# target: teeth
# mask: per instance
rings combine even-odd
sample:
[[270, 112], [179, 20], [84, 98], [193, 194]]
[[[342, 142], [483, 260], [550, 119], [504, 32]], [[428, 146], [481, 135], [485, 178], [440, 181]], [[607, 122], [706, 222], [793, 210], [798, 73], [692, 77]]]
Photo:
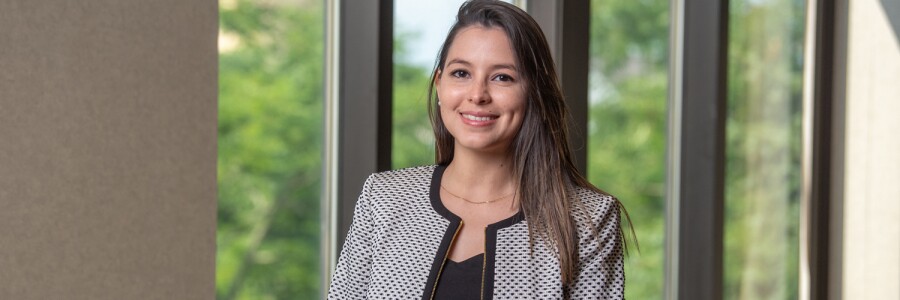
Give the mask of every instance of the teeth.
[[494, 119], [491, 117], [479, 117], [471, 115], [465, 114], [462, 115], [462, 116], [467, 119], [475, 121], [488, 121]]

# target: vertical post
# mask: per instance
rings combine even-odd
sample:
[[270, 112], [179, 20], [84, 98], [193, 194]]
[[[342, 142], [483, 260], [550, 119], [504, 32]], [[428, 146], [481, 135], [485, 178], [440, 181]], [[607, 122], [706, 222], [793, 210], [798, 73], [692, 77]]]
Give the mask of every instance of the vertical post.
[[[834, 1], [813, 0], [807, 1], [804, 76], [803, 133], [803, 186], [801, 202], [800, 243], [800, 299], [825, 299], [829, 297], [829, 266], [831, 227], [831, 213], [832, 159], [832, 111], [834, 78], [835, 46], [835, 5]], [[841, 264], [839, 260], [831, 263]]]
[[583, 175], [587, 173], [588, 83], [590, 18], [590, 0], [548, 0], [546, 1], [529, 1], [527, 10], [541, 26], [551, 48], [551, 52], [554, 57], [565, 97], [572, 119], [570, 124], [571, 142], [576, 166]]
[[342, 245], [350, 226], [356, 201], [365, 180], [369, 174], [390, 169], [391, 144], [393, 25], [393, 0], [370, 1], [366, 0], [347, 0], [339, 6], [339, 30], [338, 103], [337, 195], [337, 244]]
[[322, 279], [320, 285], [320, 299], [326, 299], [331, 278], [337, 263], [338, 254], [341, 246], [338, 241], [339, 204], [338, 206], [340, 183], [338, 174], [339, 166], [338, 162], [340, 145], [338, 136], [339, 120], [339, 73], [340, 59], [339, 55], [340, 43], [339, 35], [340, 29], [340, 0], [325, 1], [325, 27], [324, 38], [325, 42], [324, 57], [324, 95], [323, 150], [322, 190], [320, 204], [320, 230], [321, 234], [320, 254], [322, 258], [320, 264], [320, 275]]
[[721, 299], [723, 290], [723, 236], [725, 121], [728, 27], [728, 2], [712, 0], [700, 1], [672, 0], [672, 56], [669, 129], [668, 209], [667, 226], [669, 233], [667, 244], [667, 267], [666, 274], [666, 299]]
[[826, 287], [824, 289], [830, 300], [838, 300], [842, 299], [844, 283], [844, 251], [843, 247], [844, 219], [844, 187], [846, 151], [846, 109], [848, 68], [849, 30], [849, 0], [843, 0], [834, 2], [832, 18], [835, 23], [833, 29], [832, 44], [834, 48], [832, 54], [831, 70], [832, 74], [831, 80], [833, 84], [829, 90], [832, 96], [830, 118], [831, 125], [830, 148], [830, 187], [823, 187], [830, 193], [828, 219], [828, 252], [825, 258], [828, 262], [827, 271], [829, 275], [825, 280]]

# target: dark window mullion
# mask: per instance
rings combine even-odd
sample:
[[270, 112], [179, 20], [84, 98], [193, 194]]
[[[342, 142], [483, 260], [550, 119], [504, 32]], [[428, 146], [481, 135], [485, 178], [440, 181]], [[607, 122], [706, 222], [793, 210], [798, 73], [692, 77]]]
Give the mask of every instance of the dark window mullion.
[[366, 0], [357, 1], [342, 1], [340, 8], [338, 87], [339, 95], [338, 145], [337, 234], [337, 251], [340, 251], [352, 220], [354, 206], [363, 184], [369, 174], [390, 169], [391, 141], [391, 112], [393, 63], [392, 59], [393, 47], [393, 0], [370, 1]]
[[588, 97], [588, 80], [590, 28], [590, 0], [542, 0], [528, 2], [527, 10], [541, 26], [550, 46], [557, 68], [566, 102], [572, 118], [569, 130], [571, 144], [576, 166], [582, 174], [587, 174]]
[[670, 256], [668, 275], [667, 299], [720, 299], [723, 295], [723, 227], [725, 155], [725, 121], [728, 27], [728, 1], [695, 1], [677, 0], [672, 2], [674, 40], [672, 76], [677, 87], [673, 85], [670, 102], [670, 118], [679, 132], [671, 132], [668, 145], [670, 153], [669, 188], [670, 221], [668, 225], [677, 230], [673, 236], [667, 237]]

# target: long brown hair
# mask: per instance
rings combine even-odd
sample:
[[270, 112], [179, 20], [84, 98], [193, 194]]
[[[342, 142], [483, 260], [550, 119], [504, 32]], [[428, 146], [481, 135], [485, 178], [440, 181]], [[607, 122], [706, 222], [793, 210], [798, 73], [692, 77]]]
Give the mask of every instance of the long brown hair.
[[[456, 22], [450, 30], [438, 56], [429, 89], [429, 113], [436, 140], [436, 159], [438, 164], [449, 164], [454, 156], [454, 139], [443, 123], [433, 84], [443, 70], [449, 50], [457, 33], [462, 29], [471, 26], [482, 26], [486, 28], [501, 28], [507, 34], [516, 57], [518, 72], [524, 81], [526, 93], [526, 107], [522, 127], [509, 147], [514, 175], [518, 180], [518, 191], [521, 208], [529, 225], [529, 235], [545, 239], [558, 250], [562, 281], [565, 286], [573, 280], [578, 260], [578, 244], [577, 229], [571, 213], [581, 210], [577, 201], [573, 203], [574, 187], [582, 187], [606, 194], [587, 181], [578, 171], [574, 163], [569, 143], [567, 126], [569, 115], [547, 41], [538, 24], [525, 12], [513, 5], [501, 1], [483, 0], [475, 0], [464, 3], [459, 9]], [[624, 243], [621, 226], [615, 242]], [[617, 202], [619, 210], [624, 212], [621, 204]]]

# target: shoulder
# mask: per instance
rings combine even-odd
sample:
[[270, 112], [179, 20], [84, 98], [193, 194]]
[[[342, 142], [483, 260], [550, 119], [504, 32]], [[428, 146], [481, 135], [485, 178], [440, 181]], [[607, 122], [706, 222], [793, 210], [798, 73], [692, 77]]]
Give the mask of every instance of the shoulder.
[[598, 217], [602, 217], [614, 214], [617, 215], [620, 210], [621, 204], [618, 199], [611, 195], [594, 188], [582, 187], [576, 187], [574, 191], [575, 210], [580, 210], [585, 214], [593, 217], [590, 219], [595, 219]]
[[575, 191], [572, 216], [577, 228], [580, 237], [584, 242], [598, 236], [603, 240], [619, 237], [621, 226], [620, 222], [621, 204], [618, 199], [609, 194], [593, 188], [583, 187], [577, 187]]
[[409, 184], [425, 182], [426, 184], [430, 182], [436, 166], [437, 165], [428, 165], [426, 166], [420, 166], [400, 169], [380, 172], [371, 174], [367, 181], [370, 184]]
[[398, 193], [409, 193], [414, 191], [427, 193], [428, 188], [431, 184], [432, 179], [436, 166], [431, 165], [429, 166], [420, 166], [380, 172], [371, 174], [366, 180], [363, 189], [363, 193], [372, 197], [396, 195]]

